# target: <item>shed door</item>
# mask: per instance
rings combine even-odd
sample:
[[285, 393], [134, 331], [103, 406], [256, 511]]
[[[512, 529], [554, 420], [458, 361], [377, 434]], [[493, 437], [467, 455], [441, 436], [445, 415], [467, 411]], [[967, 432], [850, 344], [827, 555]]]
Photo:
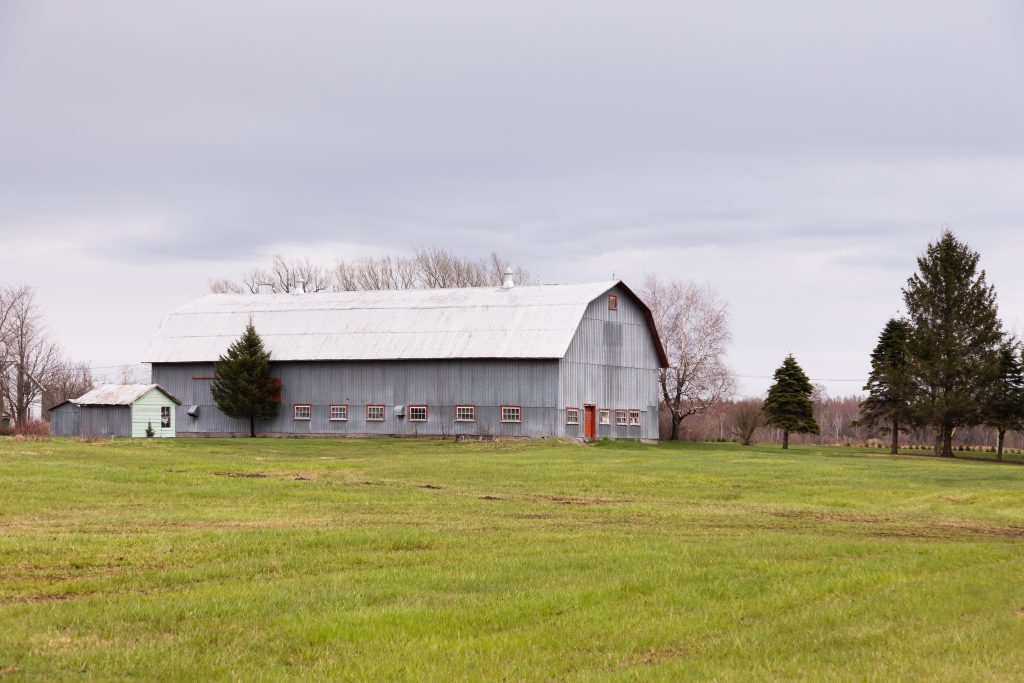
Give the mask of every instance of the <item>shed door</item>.
[[593, 405], [584, 405], [584, 436], [588, 439], [593, 439], [595, 436], [595, 419], [596, 407]]

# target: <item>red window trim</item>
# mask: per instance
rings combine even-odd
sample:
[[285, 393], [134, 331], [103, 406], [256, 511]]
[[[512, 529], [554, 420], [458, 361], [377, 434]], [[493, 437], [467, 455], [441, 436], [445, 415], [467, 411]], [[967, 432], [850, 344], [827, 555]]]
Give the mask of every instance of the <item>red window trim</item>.
[[[568, 406], [565, 407], [566, 417], [566, 425], [580, 425], [580, 408], [576, 407]], [[568, 417], [569, 411], [576, 411], [576, 419], [574, 422], [570, 422]]]
[[[640, 409], [629, 408], [631, 409], [627, 409], [627, 426], [636, 427], [641, 426], [641, 413]], [[637, 422], [638, 423], [634, 424], [630, 421], [631, 415], [634, 411], [637, 415]]]
[[191, 379], [194, 380], [214, 380], [217, 378], [214, 376], [192, 376]]
[[618, 298], [617, 294], [608, 294], [608, 308], [613, 311], [617, 311]]
[[[385, 421], [386, 417], [386, 408], [385, 404], [366, 404], [365, 408], [364, 417], [366, 421]], [[369, 418], [369, 408], [375, 408], [378, 407], [382, 409], [382, 418]]]
[[[310, 421], [312, 417], [312, 404], [293, 404], [293, 421]], [[297, 417], [297, 409], [301, 407], [308, 408], [309, 410], [309, 417]]]
[[[429, 406], [426, 404], [411, 404], [406, 407], [407, 409], [408, 420], [411, 422], [413, 421], [420, 422], [427, 422], [429, 419]], [[423, 419], [415, 419], [411, 417], [411, 408], [423, 408], [425, 415]]]
[[[328, 417], [329, 421], [347, 421], [349, 413], [349, 408], [348, 404], [329, 404]], [[339, 407], [345, 407], [345, 418], [339, 418], [331, 417], [334, 408]]]
[[[522, 423], [522, 406], [520, 405], [503, 404], [499, 406], [499, 419], [501, 423]], [[504, 408], [517, 408], [519, 411], [519, 420], [504, 420]]]
[[[617, 426], [628, 426], [628, 409], [615, 409], [615, 420], [614, 424]], [[619, 422], [619, 418], [620, 414], [623, 416], [624, 420], [623, 422]]]
[[[455, 414], [454, 421], [459, 422], [475, 422], [477, 410], [475, 405], [469, 404], [461, 404], [455, 406]], [[471, 409], [472, 413], [472, 418], [458, 418], [459, 409], [464, 409], [466, 408]]]

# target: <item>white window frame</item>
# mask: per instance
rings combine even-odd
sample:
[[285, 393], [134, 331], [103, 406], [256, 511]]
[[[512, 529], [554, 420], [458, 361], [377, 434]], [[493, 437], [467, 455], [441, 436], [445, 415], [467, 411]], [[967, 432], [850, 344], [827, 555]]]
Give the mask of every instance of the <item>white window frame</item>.
[[[171, 428], [172, 424], [172, 415], [170, 406], [161, 406], [161, 429], [167, 429]], [[166, 421], [165, 418], [165, 413], [166, 415]]]
[[633, 426], [638, 427], [641, 425], [641, 411], [638, 409], [630, 409], [628, 412], [628, 422], [629, 426]]
[[[407, 406], [407, 419], [411, 422], [428, 422], [429, 410], [427, 404], [416, 404]], [[418, 411], [423, 410], [422, 417], [413, 417], [413, 411]]]
[[[310, 421], [312, 417], [312, 404], [293, 404], [293, 421]], [[305, 416], [300, 415], [300, 409], [305, 409]]]
[[[476, 405], [457, 405], [455, 408], [455, 422], [476, 422]], [[469, 417], [460, 417], [460, 411], [469, 411]]]
[[[349, 408], [348, 404], [332, 404], [329, 408], [329, 421], [348, 421]], [[339, 410], [340, 414], [336, 415], [334, 411]]]
[[[514, 405], [502, 405], [499, 407], [500, 413], [500, 422], [505, 423], [522, 423], [522, 407]], [[516, 418], [506, 417], [506, 410], [511, 411], [515, 411]]]
[[565, 407], [566, 423], [568, 425], [580, 425], [580, 409], [575, 407]]
[[[383, 422], [386, 418], [386, 406], [382, 404], [367, 404], [365, 407], [365, 420], [368, 422]], [[380, 409], [380, 417], [371, 417], [371, 409]]]
[[615, 422], [616, 426], [628, 426], [628, 411], [624, 409], [615, 409]]
[[611, 409], [599, 409], [599, 425], [611, 425]]

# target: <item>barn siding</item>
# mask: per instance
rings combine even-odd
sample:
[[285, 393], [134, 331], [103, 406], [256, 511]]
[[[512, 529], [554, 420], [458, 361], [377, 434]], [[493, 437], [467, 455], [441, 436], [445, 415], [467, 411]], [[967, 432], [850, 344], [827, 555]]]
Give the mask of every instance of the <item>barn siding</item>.
[[[636, 438], [656, 440], [658, 436], [658, 354], [643, 311], [618, 287], [610, 291], [618, 296], [617, 311], [608, 310], [608, 294], [600, 296], [589, 305], [565, 356], [559, 363], [558, 407], [560, 412], [560, 435], [582, 436], [583, 424], [582, 410], [585, 404], [594, 404], [598, 410], [605, 408], [612, 410], [611, 425], [597, 425], [596, 433], [599, 438]], [[614, 413], [616, 409], [639, 409], [641, 413], [641, 426], [616, 426]], [[567, 406], [581, 408], [580, 425], [565, 425], [564, 410]]]
[[[543, 437], [558, 433], [559, 421], [555, 406], [558, 390], [558, 360], [442, 360], [434, 361], [337, 361], [272, 363], [271, 374], [282, 380], [282, 400], [278, 417], [256, 423], [260, 433], [306, 434], [440, 436], [463, 434], [474, 435]], [[153, 364], [153, 380], [184, 403], [176, 412], [178, 434], [248, 433], [248, 421], [229, 418], [217, 410], [210, 392], [213, 363]], [[395, 416], [395, 405], [428, 404], [428, 421], [414, 422]], [[499, 405], [520, 405], [523, 410], [523, 423], [500, 423]], [[477, 406], [476, 423], [454, 422], [454, 406], [461, 403]], [[385, 421], [375, 422], [365, 420], [366, 404], [385, 404]], [[348, 404], [349, 420], [342, 422], [329, 421], [330, 404]], [[312, 420], [293, 421], [292, 407], [296, 404], [312, 404]], [[197, 419], [186, 415], [190, 405], [200, 406]]]
[[67, 402], [59, 406], [53, 408], [50, 412], [50, 425], [51, 435], [55, 437], [65, 437], [78, 436], [80, 433], [80, 410], [78, 406], [69, 402]]
[[89, 437], [108, 437], [112, 436], [127, 437], [131, 436], [131, 411], [129, 406], [112, 406], [98, 405], [96, 406], [79, 406], [80, 411], [79, 426], [79, 435]]
[[[153, 389], [134, 401], [131, 407], [131, 436], [137, 438], [145, 438], [147, 425], [152, 424], [155, 437], [172, 437], [176, 435], [175, 428], [177, 417], [177, 404], [165, 394], [157, 389]], [[169, 406], [171, 410], [171, 426], [167, 428], [161, 428], [161, 410], [162, 406]]]

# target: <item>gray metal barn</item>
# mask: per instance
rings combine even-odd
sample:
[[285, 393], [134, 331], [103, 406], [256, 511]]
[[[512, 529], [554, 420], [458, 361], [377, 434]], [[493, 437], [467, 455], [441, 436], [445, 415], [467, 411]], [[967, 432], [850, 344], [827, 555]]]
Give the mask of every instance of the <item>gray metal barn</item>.
[[180, 405], [179, 401], [158, 384], [132, 384], [128, 385], [101, 385], [79, 398], [65, 401], [49, 409], [51, 436], [115, 437], [145, 437], [147, 426], [152, 426], [155, 437], [174, 437], [177, 419], [176, 410]]
[[213, 294], [195, 300], [166, 317], [148, 354], [154, 380], [184, 402], [176, 414], [178, 435], [248, 434], [247, 421], [228, 418], [215, 407], [210, 390], [216, 360], [241, 334], [250, 317], [272, 355], [272, 374], [281, 380], [281, 408], [276, 418], [256, 423], [262, 434], [411, 435], [475, 435], [517, 437], [562, 436], [656, 440], [658, 436], [658, 370], [667, 362], [648, 307], [619, 280], [592, 284], [450, 289], [258, 295]]

